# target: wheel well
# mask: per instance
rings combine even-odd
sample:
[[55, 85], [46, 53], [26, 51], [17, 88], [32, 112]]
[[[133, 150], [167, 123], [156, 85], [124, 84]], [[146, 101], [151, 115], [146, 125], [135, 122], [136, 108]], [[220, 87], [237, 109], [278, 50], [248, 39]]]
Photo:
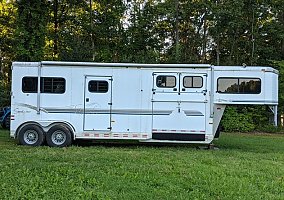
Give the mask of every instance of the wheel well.
[[31, 121], [33, 122], [26, 122], [22, 124], [17, 128], [16, 133], [16, 138], [18, 138], [18, 135], [21, 129], [26, 126], [29, 125], [36, 125], [42, 128], [42, 127], [39, 123], [35, 122]]
[[52, 127], [58, 125], [62, 125], [66, 127], [70, 131], [72, 139], [74, 140], [75, 139], [74, 135], [75, 136], [74, 134], [75, 130], [73, 126], [71, 124], [64, 122], [53, 122], [55, 123], [50, 123], [52, 124], [48, 125], [46, 132]]

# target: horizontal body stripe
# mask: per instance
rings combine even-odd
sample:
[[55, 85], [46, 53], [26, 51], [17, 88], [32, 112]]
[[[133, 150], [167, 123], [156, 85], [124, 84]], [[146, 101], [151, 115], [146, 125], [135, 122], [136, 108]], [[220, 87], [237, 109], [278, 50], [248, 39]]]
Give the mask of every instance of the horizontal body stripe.
[[88, 114], [111, 114], [130, 115], [169, 115], [174, 111], [170, 110], [158, 110], [154, 111], [150, 110], [132, 110], [124, 109], [126, 110], [116, 109], [111, 110], [99, 109], [85, 109], [87, 110], [82, 109], [78, 110], [79, 109], [44, 109], [49, 113], [69, 113]]
[[158, 100], [153, 100], [150, 102], [155, 103], [169, 103], [167, 102], [174, 103], [181, 103], [179, 102], [184, 103], [208, 103], [208, 101], [207, 100], [193, 101], [184, 100], [176, 101], [164, 100], [166, 101]]
[[188, 116], [203, 116], [205, 115], [201, 112], [196, 110], [184, 110], [185, 115]]
[[[111, 114], [130, 115], [169, 115], [174, 111], [172, 110], [157, 110], [151, 111], [153, 110], [132, 109], [114, 109], [110, 110], [106, 109], [92, 109], [86, 108], [88, 109], [78, 108], [40, 108], [40, 110], [46, 113], [65, 113], [84, 114]], [[27, 104], [18, 104], [18, 106], [20, 106], [31, 109], [36, 111], [37, 108], [38, 107]]]
[[265, 103], [274, 104], [278, 104], [278, 101], [271, 101], [255, 100], [231, 100], [221, 99], [217, 99], [213, 102], [217, 104], [224, 103], [243, 103], [241, 102], [250, 103], [256, 103], [254, 102], [260, 103], [267, 104]]
[[[114, 109], [110, 110], [106, 109], [91, 109], [75, 108], [41, 108], [41, 112], [42, 111], [46, 113], [67, 113], [72, 114], [70, 113], [77, 114], [111, 114], [116, 115], [114, 114], [121, 115], [169, 115], [173, 113], [173, 110], [153, 110], [155, 111], [143, 109], [145, 110], [137, 109]], [[201, 112], [197, 110], [183, 110], [184, 114], [187, 116], [203, 116], [205, 115]], [[31, 105], [25, 104], [19, 104], [19, 106], [25, 107], [36, 111], [36, 107]]]

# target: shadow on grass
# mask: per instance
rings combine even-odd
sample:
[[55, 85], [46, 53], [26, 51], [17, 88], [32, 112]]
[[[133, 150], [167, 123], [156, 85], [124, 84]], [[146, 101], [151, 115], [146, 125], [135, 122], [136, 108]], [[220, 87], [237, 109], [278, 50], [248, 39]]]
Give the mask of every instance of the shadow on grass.
[[197, 150], [201, 146], [207, 147], [207, 145], [193, 144], [187, 144], [167, 143], [151, 143], [143, 142], [128, 140], [123, 141], [121, 140], [75, 140], [72, 145], [73, 146], [88, 147], [95, 146], [99, 146], [111, 148], [113, 147], [126, 148], [138, 148], [142, 147], [161, 148], [173, 147], [182, 148], [188, 148], [192, 149], [197, 148]]

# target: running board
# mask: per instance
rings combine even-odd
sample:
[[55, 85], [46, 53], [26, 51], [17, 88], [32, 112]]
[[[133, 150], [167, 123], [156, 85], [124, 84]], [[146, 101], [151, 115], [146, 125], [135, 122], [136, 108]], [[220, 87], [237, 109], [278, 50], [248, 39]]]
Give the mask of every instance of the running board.
[[152, 139], [159, 140], [166, 140], [183, 141], [205, 141], [205, 134], [190, 134], [172, 133], [153, 133], [152, 135]]

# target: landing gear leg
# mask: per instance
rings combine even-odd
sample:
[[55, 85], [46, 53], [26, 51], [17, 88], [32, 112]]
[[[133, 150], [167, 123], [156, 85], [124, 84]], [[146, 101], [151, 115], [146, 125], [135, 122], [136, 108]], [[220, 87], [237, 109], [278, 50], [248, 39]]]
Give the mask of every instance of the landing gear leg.
[[218, 150], [220, 148], [217, 148], [213, 143], [209, 143], [211, 144], [208, 144], [207, 149], [210, 150]]
[[196, 149], [211, 150], [219, 150], [218, 146], [217, 148], [213, 143], [208, 144], [203, 146], [197, 146]]

